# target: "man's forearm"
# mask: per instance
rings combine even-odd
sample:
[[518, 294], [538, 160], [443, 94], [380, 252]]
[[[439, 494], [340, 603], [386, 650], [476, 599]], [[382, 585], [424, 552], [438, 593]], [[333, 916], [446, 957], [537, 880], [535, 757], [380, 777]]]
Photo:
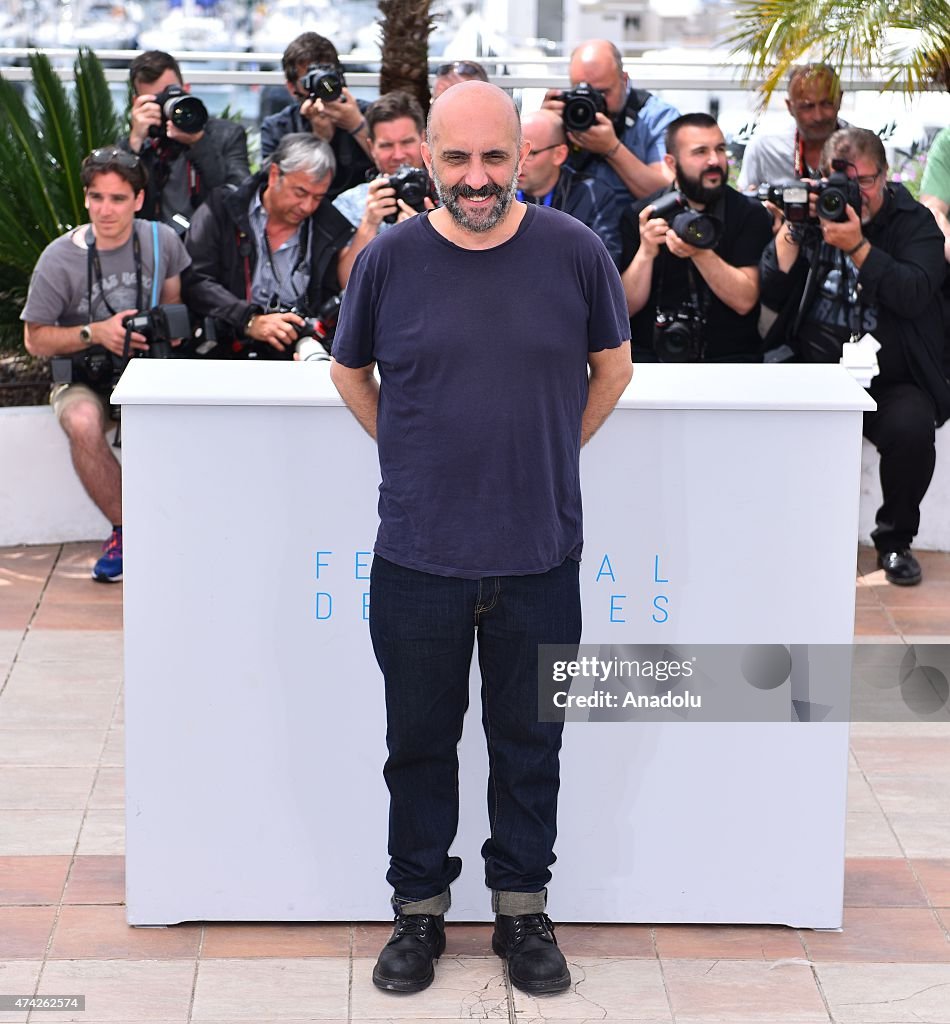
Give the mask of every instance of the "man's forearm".
[[633, 375], [633, 366], [630, 356], [630, 341], [625, 341], [620, 347], [592, 354], [590, 372], [588, 398], [582, 417], [581, 428], [581, 446], [585, 445], [609, 416]]
[[634, 197], [640, 199], [667, 186], [670, 180], [662, 163], [646, 164], [621, 143], [613, 155], [603, 157], [617, 174]]
[[347, 406], [360, 424], [375, 441], [377, 434], [377, 418], [379, 398], [379, 387], [372, 372], [372, 366], [367, 368], [351, 369], [332, 359], [330, 373], [331, 379]]
[[641, 311], [647, 303], [652, 286], [652, 279], [654, 259], [649, 257], [641, 245], [633, 259], [622, 275], [622, 280], [627, 301], [628, 314], [632, 316]]
[[89, 347], [80, 337], [80, 326], [64, 327], [31, 323], [25, 324], [24, 335], [25, 346], [30, 354], [47, 358], [64, 355], [70, 355]]
[[721, 302], [740, 315], [748, 314], [756, 305], [759, 299], [758, 268], [741, 268], [730, 265], [712, 250], [703, 250], [695, 254], [692, 258], [694, 265], [711, 290]]

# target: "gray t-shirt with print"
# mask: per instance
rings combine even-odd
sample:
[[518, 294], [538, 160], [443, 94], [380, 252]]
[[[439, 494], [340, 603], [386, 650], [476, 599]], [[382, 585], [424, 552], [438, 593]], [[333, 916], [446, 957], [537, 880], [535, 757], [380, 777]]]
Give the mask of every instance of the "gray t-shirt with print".
[[[136, 219], [133, 229], [138, 238], [141, 267], [141, 307], [138, 300], [138, 281], [133, 236], [123, 245], [115, 249], [97, 251], [101, 277], [90, 264], [90, 255], [86, 243], [91, 231], [88, 225], [83, 225], [54, 240], [42, 253], [35, 267], [21, 320], [44, 325], [75, 326], [108, 319], [115, 311], [146, 309], [153, 305], [154, 253], [152, 222]], [[192, 260], [173, 228], [157, 223], [158, 253], [158, 296], [164, 280], [179, 274]]]

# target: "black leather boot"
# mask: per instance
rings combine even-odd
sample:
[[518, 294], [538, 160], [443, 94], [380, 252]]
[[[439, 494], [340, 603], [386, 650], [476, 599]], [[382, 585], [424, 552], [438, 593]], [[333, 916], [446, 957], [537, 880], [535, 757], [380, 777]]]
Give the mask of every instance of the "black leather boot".
[[557, 945], [553, 924], [545, 913], [518, 916], [496, 915], [492, 944], [493, 951], [507, 962], [510, 980], [515, 987], [529, 994], [549, 994], [564, 991], [571, 986], [571, 977], [564, 957]]
[[444, 915], [408, 915], [396, 914], [393, 934], [382, 950], [373, 971], [373, 982], [378, 988], [389, 991], [408, 993], [421, 991], [430, 985], [434, 978], [434, 963], [445, 950]]

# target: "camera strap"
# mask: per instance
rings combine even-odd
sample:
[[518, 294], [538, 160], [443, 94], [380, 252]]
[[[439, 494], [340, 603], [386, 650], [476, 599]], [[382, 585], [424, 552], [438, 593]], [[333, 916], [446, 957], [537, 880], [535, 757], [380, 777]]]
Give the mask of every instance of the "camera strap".
[[[87, 255], [87, 299], [90, 322], [93, 318], [92, 307], [93, 278], [98, 283], [101, 299], [111, 316], [115, 316], [118, 311], [111, 305], [105, 291], [102, 271], [94, 232], [91, 227], [86, 233]], [[132, 230], [133, 254], [136, 278], [136, 309], [140, 311], [143, 307], [143, 273], [141, 247], [137, 229], [138, 221], [133, 221]], [[157, 285], [158, 277], [157, 248], [157, 225], [153, 222], [156, 261], [153, 270], [153, 291]], [[152, 306], [157, 303], [153, 300]]]
[[[298, 233], [298, 257], [290, 272], [289, 289], [293, 291], [293, 298], [290, 304], [296, 304], [301, 295], [305, 295], [307, 290], [306, 282], [299, 293], [295, 288], [294, 277], [308, 270], [310, 259], [309, 248], [310, 244], [311, 226], [310, 218], [306, 218], [303, 223]], [[273, 254], [268, 237], [265, 223], [263, 233], [263, 238], [268, 264], [277, 286], [281, 301], [290, 301], [284, 292], [284, 281], [273, 258]]]
[[[711, 297], [709, 290], [697, 281], [691, 259], [686, 261], [686, 268], [690, 305], [705, 325]], [[657, 261], [660, 265], [656, 286], [656, 310], [657, 314], [662, 312], [661, 306], [667, 261], [672, 258], [665, 249], [658, 254]]]

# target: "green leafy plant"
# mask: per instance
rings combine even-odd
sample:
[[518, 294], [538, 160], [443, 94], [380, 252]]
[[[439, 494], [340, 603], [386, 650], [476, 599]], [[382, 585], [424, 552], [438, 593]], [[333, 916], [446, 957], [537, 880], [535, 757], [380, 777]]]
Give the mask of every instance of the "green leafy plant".
[[100, 61], [90, 50], [80, 50], [74, 65], [75, 89], [70, 97], [46, 55], [34, 52], [30, 58], [34, 99], [31, 111], [13, 84], [0, 76], [0, 349], [15, 350], [21, 347], [22, 329], [19, 318], [34, 265], [45, 246], [68, 229], [87, 220], [79, 174], [82, 160], [92, 149], [113, 143], [122, 133], [122, 124], [116, 113]]
[[737, 0], [735, 14], [739, 27], [727, 41], [735, 53], [747, 58], [746, 73], [749, 77], [764, 76], [761, 92], [765, 103], [794, 64], [810, 61], [823, 61], [842, 71], [847, 66], [878, 69], [891, 85], [915, 93], [937, 82], [950, 89], [950, 0]]

